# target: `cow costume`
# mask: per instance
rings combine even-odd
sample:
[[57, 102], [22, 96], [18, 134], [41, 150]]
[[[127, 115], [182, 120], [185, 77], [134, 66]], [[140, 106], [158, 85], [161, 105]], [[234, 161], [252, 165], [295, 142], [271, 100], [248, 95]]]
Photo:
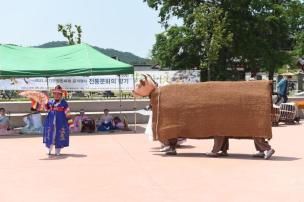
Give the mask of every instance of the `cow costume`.
[[[272, 85], [271, 81], [253, 81], [247, 82], [243, 81], [233, 82], [209, 82], [190, 84], [173, 84], [161, 87], [157, 87], [151, 76], [145, 75], [145, 78], [140, 80], [133, 92], [134, 97], [149, 96], [152, 107], [153, 118], [152, 123], [153, 139], [168, 143], [172, 149], [166, 154], [177, 154], [175, 149], [178, 138], [198, 139], [223, 138], [252, 139], [256, 140], [258, 151], [264, 152], [270, 150], [266, 157], [269, 158], [274, 152], [264, 139], [272, 139], [272, 125], [271, 118], [272, 102], [271, 93]], [[227, 140], [222, 142], [227, 144]], [[220, 144], [219, 148], [224, 146]]]

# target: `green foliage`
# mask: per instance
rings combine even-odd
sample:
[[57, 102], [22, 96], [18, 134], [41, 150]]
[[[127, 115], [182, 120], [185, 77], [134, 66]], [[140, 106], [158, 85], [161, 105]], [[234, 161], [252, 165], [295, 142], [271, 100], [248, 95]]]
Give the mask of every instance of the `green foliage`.
[[255, 20], [255, 29], [254, 29], [257, 34], [255, 38], [256, 43], [255, 44], [257, 52], [252, 52], [253, 58], [256, 59], [260, 59], [262, 68], [269, 72], [269, 77], [272, 77], [274, 72], [287, 61], [289, 56], [286, 50], [289, 39], [289, 35], [288, 18], [286, 14], [286, 2], [282, 3], [271, 3], [267, 2], [263, 4], [253, 4], [254, 11], [253, 16]]
[[[168, 30], [156, 37], [156, 43], [153, 49], [152, 56], [162, 64], [176, 64], [177, 53], [178, 47], [196, 47], [192, 50], [199, 52], [199, 56], [184, 48], [182, 49], [189, 51], [182, 56], [187, 57], [199, 57], [201, 61], [200, 67], [213, 67], [213, 78], [218, 79], [228, 79], [227, 69], [233, 69], [236, 59], [248, 71], [258, 69], [268, 71], [271, 79], [274, 72], [283, 65], [292, 63], [292, 54], [295, 55], [303, 54], [304, 5], [303, 1], [297, 0], [239, 0], [241, 1], [221, 0], [143, 0], [152, 8], [159, 11], [160, 21]], [[184, 24], [180, 29], [182, 33], [187, 29], [186, 34], [175, 33], [173, 38], [168, 37], [171, 29], [168, 22], [172, 15], [182, 20]], [[185, 61], [192, 61], [187, 58], [182, 58], [179, 60], [184, 61], [183, 65], [173, 65], [179, 68], [192, 66], [192, 64]], [[187, 42], [184, 38], [191, 38]], [[201, 47], [197, 47], [197, 44], [201, 44]], [[179, 28], [174, 27], [175, 31]]]
[[[58, 32], [61, 32], [66, 39], [67, 37], [68, 43], [69, 45], [80, 44], [81, 42], [82, 30], [81, 26], [77, 25], [74, 26], [76, 30], [75, 32], [72, 28], [73, 27], [72, 24], [68, 24], [64, 25], [58, 24]], [[77, 33], [77, 34], [75, 37], [75, 33]]]
[[196, 41], [200, 44], [199, 53], [200, 58], [201, 62], [200, 67], [209, 69], [211, 65], [215, 63], [218, 59], [220, 50], [224, 47], [228, 47], [231, 45], [233, 34], [227, 30], [227, 18], [226, 13], [224, 13], [222, 9], [211, 5], [202, 5], [194, 9], [193, 14], [189, 17], [192, 19], [192, 23], [189, 25], [192, 31], [194, 36], [196, 36]]
[[209, 7], [202, 5], [193, 10], [192, 15], [188, 16], [190, 19], [185, 26], [173, 26], [169, 28], [163, 33], [156, 35], [156, 43], [153, 48], [152, 53], [154, 60], [159, 61], [159, 64], [164, 67], [169, 67], [173, 69], [194, 68], [208, 68], [218, 60], [220, 50], [224, 47], [229, 47], [232, 40], [232, 34], [226, 30], [226, 17], [222, 9], [214, 7]]
[[199, 52], [200, 43], [192, 43], [197, 40], [190, 28], [185, 27], [171, 26], [167, 31], [160, 34], [156, 35], [156, 43], [153, 47], [152, 51], [153, 59], [159, 63], [163, 67], [169, 67], [173, 69], [179, 69], [188, 68], [199, 67], [200, 63]]
[[295, 43], [294, 54], [297, 58], [298, 57], [304, 56], [304, 31], [302, 31], [297, 33], [296, 32], [295, 39]]
[[[184, 20], [188, 20], [188, 16], [192, 14], [194, 9], [200, 5], [205, 3], [209, 1], [207, 0], [144, 0], [144, 2], [147, 2], [148, 6], [156, 10], [159, 10], [159, 16], [161, 20], [161, 24], [162, 23], [166, 26], [168, 26], [168, 20], [169, 20], [171, 16], [175, 16], [179, 18]], [[218, 2], [213, 0], [212, 2], [217, 3], [215, 2]]]

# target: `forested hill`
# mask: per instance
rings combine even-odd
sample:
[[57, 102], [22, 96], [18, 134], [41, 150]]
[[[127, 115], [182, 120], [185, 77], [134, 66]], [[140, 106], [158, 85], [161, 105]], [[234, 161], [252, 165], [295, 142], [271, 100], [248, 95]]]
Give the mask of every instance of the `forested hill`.
[[[142, 58], [133, 54], [128, 52], [124, 52], [113, 49], [105, 49], [95, 46], [91, 46], [93, 47], [102, 53], [108, 56], [113, 57], [118, 57], [120, 61], [130, 64], [134, 65], [138, 64], [142, 65], [151, 63], [149, 59]], [[67, 44], [67, 42], [61, 41], [52, 41], [54, 42], [49, 42], [35, 47], [44, 48], [59, 47], [66, 46]]]

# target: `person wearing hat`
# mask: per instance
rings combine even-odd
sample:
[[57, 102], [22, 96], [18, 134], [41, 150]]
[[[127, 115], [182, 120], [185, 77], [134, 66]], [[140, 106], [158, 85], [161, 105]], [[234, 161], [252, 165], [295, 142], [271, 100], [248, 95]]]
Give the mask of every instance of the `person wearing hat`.
[[69, 136], [70, 130], [69, 128], [73, 126], [73, 121], [71, 116], [69, 107], [67, 101], [63, 99], [63, 95], [67, 94], [65, 90], [63, 90], [61, 86], [57, 85], [52, 91], [54, 99], [49, 101], [46, 105], [46, 108], [48, 112], [44, 125], [43, 142], [49, 150], [49, 156], [51, 153], [54, 146], [55, 148], [55, 155], [59, 155], [62, 148], [69, 146]]

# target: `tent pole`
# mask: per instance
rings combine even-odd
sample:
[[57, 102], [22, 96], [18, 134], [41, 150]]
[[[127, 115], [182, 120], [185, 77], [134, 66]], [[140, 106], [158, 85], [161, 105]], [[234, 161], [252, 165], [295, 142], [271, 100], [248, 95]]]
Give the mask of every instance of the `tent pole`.
[[47, 81], [47, 93], [49, 90], [49, 82], [48, 77], [46, 77]]
[[120, 115], [121, 117], [121, 113], [122, 101], [122, 97], [121, 84], [121, 79], [120, 75], [118, 75], [119, 77], [119, 90], [120, 104]]
[[[134, 129], [134, 133], [138, 132], [137, 131], [137, 122], [136, 124], [137, 120], [136, 105], [136, 100], [134, 95], [133, 98], [133, 103], [134, 117], [134, 125], [135, 123]], [[133, 72], [133, 89], [135, 89], [135, 75]]]

